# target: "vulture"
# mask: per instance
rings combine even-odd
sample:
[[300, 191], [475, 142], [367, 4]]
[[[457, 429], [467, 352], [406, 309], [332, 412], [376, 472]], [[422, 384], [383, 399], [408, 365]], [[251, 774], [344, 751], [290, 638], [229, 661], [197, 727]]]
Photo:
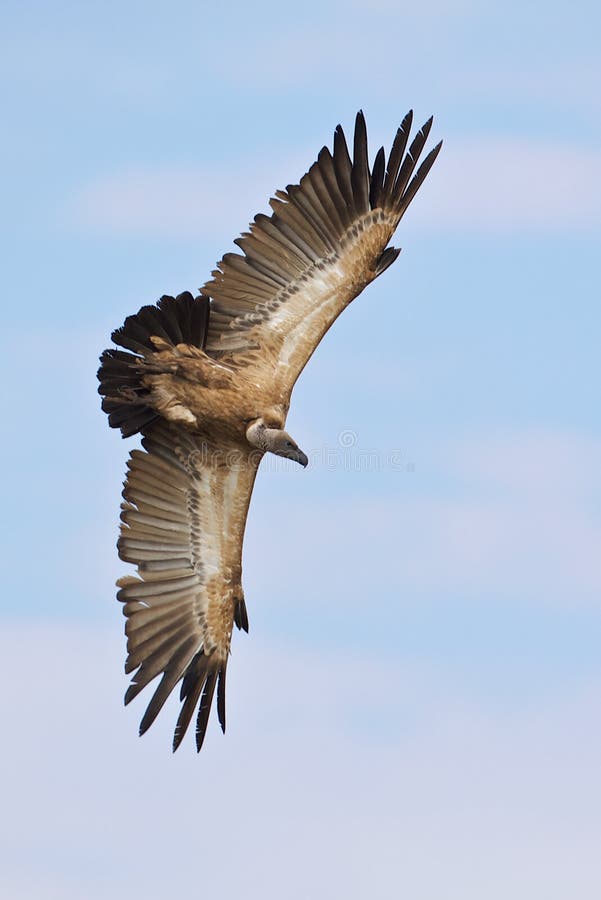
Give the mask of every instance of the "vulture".
[[127, 654], [125, 673], [133, 675], [125, 696], [126, 705], [161, 675], [141, 721], [140, 735], [151, 726], [169, 695], [180, 682], [180, 707], [172, 748], [177, 749], [196, 714], [196, 748], [202, 748], [214, 695], [220, 727], [225, 731], [225, 683], [233, 626], [248, 631], [248, 619], [241, 579], [242, 547], [248, 508], [258, 467], [265, 453], [273, 453], [306, 466], [309, 459], [285, 429], [292, 388], [325, 333], [348, 304], [395, 261], [401, 251], [388, 243], [439, 153], [441, 142], [417, 165], [433, 123], [430, 118], [408, 144], [412, 123], [411, 111], [402, 119], [386, 161], [384, 148], [379, 149], [370, 168], [364, 115], [357, 113], [351, 155], [341, 126], [336, 127], [332, 152], [325, 146], [304, 177], [270, 199], [271, 215], [259, 214], [236, 242], [242, 253], [226, 253], [196, 297], [189, 292], [164, 297], [129, 317], [110, 337], [116, 346], [100, 356], [99, 391], [111, 427], [120, 429], [124, 438], [140, 433], [142, 448], [130, 451], [124, 485], [118, 552], [120, 559], [137, 567], [137, 573], [117, 580], [118, 596], [126, 618]]

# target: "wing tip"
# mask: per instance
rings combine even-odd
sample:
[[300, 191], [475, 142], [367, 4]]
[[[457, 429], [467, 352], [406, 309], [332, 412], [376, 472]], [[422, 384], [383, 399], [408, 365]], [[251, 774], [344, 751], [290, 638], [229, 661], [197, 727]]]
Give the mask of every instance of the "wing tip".
[[225, 735], [226, 727], [226, 717], [225, 694], [226, 665], [223, 665], [220, 669], [218, 674], [217, 691], [217, 710], [219, 723], [222, 731]]
[[218, 673], [212, 670], [207, 676], [202, 693], [197, 719], [195, 736], [196, 742], [197, 754], [201, 750], [206, 736], [209, 717], [211, 707]]

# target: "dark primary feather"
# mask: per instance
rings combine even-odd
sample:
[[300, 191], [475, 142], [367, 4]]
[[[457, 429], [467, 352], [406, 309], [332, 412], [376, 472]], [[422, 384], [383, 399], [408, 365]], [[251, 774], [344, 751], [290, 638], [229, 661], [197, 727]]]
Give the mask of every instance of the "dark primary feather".
[[422, 127], [415, 136], [403, 161], [391, 195], [393, 205], [398, 206], [406, 187], [410, 177], [417, 163], [431, 129], [433, 118], [431, 117]]
[[234, 622], [239, 630], [243, 630], [248, 633], [249, 629], [249, 624], [245, 601], [244, 598], [240, 598], [236, 604], [234, 612]]
[[226, 680], [226, 667], [222, 667], [219, 671], [217, 687], [217, 705], [218, 719], [223, 733], [225, 733], [226, 727], [226, 696], [225, 692]]
[[413, 177], [402, 197], [399, 208], [402, 215], [422, 184], [435, 161], [442, 146], [441, 140], [428, 154], [420, 165], [416, 173]]
[[342, 128], [339, 124], [335, 130], [334, 139], [334, 165], [337, 178], [338, 186], [348, 208], [354, 212], [354, 203], [352, 182], [351, 178], [352, 174], [352, 164], [348, 150], [346, 139]]
[[175, 752], [181, 744], [196, 708], [206, 681], [208, 672], [207, 657], [199, 652], [190, 665], [188, 671], [183, 679], [180, 694], [180, 699], [183, 703], [176, 725], [173, 742], [173, 751]]
[[406, 147], [413, 120], [413, 112], [411, 109], [406, 115], [396, 133], [389, 157], [384, 184], [384, 194], [391, 195], [394, 184], [396, 180], [401, 161], [405, 152]]
[[368, 153], [366, 123], [361, 110], [356, 117], [354, 137], [354, 153], [352, 167], [351, 181], [355, 203], [355, 212], [357, 216], [369, 211], [369, 193], [370, 175], [368, 161]]
[[384, 250], [377, 263], [376, 270], [376, 275], [380, 275], [384, 271], [396, 260], [402, 249], [390, 246]]
[[369, 199], [371, 208], [377, 208], [380, 204], [383, 188], [385, 169], [385, 151], [381, 146], [376, 155], [371, 179], [370, 190], [370, 195]]
[[335, 207], [343, 229], [347, 228], [352, 222], [352, 212], [346, 201], [344, 196], [340, 189], [337, 179], [335, 167], [333, 158], [328, 148], [324, 147], [319, 153], [317, 162], [324, 184]]
[[217, 674], [213, 671], [208, 674], [205, 682], [196, 723], [196, 741], [197, 751], [200, 752], [205, 738], [208, 721], [216, 684]]

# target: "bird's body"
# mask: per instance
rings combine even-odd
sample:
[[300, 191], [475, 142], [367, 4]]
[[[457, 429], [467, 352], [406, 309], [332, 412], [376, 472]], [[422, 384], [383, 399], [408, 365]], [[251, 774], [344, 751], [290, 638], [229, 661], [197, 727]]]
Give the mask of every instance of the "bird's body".
[[129, 654], [125, 671], [135, 673], [126, 697], [126, 703], [159, 674], [163, 676], [142, 721], [141, 732], [150, 726], [173, 687], [180, 681], [182, 705], [173, 747], [178, 746], [197, 706], [197, 745], [200, 750], [215, 689], [220, 723], [225, 727], [225, 674], [233, 625], [249, 630], [241, 579], [241, 558], [245, 523], [256, 472], [264, 452], [272, 452], [306, 465], [308, 459], [284, 429], [294, 383], [327, 330], [349, 303], [396, 259], [399, 251], [387, 245], [404, 212], [435, 160], [440, 144], [413, 174], [432, 122], [426, 123], [404, 155], [412, 117], [408, 115], [399, 129], [385, 169], [384, 150], [380, 150], [370, 173], [364, 119], [357, 115], [352, 162], [340, 127], [336, 130], [333, 155], [325, 148], [298, 186], [290, 186], [271, 201], [273, 216], [257, 216], [249, 232], [237, 241], [244, 255], [226, 254], [199, 296], [163, 297], [156, 307], [144, 307], [113, 334], [113, 341], [125, 349], [104, 351], [98, 378], [110, 424], [121, 429], [124, 437], [140, 431], [145, 451], [132, 450], [125, 487], [119, 552], [122, 559], [138, 566], [138, 575], [119, 580], [119, 599], [124, 602]]

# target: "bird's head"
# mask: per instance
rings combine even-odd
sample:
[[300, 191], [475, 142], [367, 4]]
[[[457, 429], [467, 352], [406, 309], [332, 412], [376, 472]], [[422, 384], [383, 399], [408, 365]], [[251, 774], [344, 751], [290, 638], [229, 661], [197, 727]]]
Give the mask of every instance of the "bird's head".
[[247, 439], [251, 445], [265, 452], [270, 452], [298, 463], [304, 467], [308, 466], [308, 458], [289, 434], [281, 428], [271, 427], [261, 418], [252, 421], [246, 431]]

